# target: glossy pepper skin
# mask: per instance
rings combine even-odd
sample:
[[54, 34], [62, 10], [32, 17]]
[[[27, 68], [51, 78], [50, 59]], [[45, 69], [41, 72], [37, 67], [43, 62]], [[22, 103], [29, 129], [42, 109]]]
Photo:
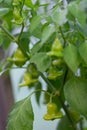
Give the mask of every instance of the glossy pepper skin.
[[14, 52], [13, 57], [14, 58], [8, 58], [7, 60], [14, 63], [16, 65], [20, 67], [25, 64], [25, 63], [27, 59], [20, 49], [21, 48], [16, 48], [18, 49]]
[[49, 103], [47, 106], [47, 112], [43, 117], [44, 120], [51, 120], [58, 119], [63, 117], [63, 113], [60, 111], [58, 109], [57, 105], [54, 103]]
[[38, 78], [38, 74], [39, 76], [38, 71], [34, 63], [30, 63], [28, 66], [28, 70], [31, 74], [33, 79], [34, 78]]
[[54, 80], [58, 77], [59, 77], [63, 75], [63, 71], [61, 69], [60, 71], [55, 68], [50, 68], [48, 72], [48, 74], [47, 78], [50, 80]]
[[52, 46], [51, 51], [46, 54], [49, 56], [54, 56], [60, 58], [64, 57], [63, 56], [62, 51], [63, 53], [63, 47], [58, 38], [56, 38]]
[[32, 78], [32, 75], [28, 72], [27, 71], [24, 75], [23, 79], [23, 83], [19, 84], [19, 87], [28, 86], [33, 84], [37, 82], [39, 80], [36, 78]]
[[59, 58], [60, 59], [56, 59], [52, 61], [52, 63], [54, 66], [58, 66], [63, 65], [64, 62], [63, 59]]

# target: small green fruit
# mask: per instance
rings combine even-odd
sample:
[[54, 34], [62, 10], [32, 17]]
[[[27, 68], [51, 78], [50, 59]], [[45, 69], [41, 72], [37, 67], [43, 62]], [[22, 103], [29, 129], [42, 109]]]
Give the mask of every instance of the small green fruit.
[[17, 48], [17, 49], [14, 53], [13, 58], [8, 58], [7, 60], [14, 63], [16, 65], [20, 67], [25, 64], [25, 63], [27, 59], [20, 49], [21, 48]]
[[30, 73], [28, 72], [27, 71], [24, 75], [23, 81], [24, 79], [23, 83], [19, 84], [19, 87], [28, 86], [33, 84], [37, 82], [39, 80], [37, 79], [32, 79], [32, 77]]
[[57, 105], [54, 103], [49, 103], [47, 106], [47, 113], [42, 117], [46, 120], [51, 120], [58, 119], [63, 117], [63, 113], [60, 111], [58, 109]]

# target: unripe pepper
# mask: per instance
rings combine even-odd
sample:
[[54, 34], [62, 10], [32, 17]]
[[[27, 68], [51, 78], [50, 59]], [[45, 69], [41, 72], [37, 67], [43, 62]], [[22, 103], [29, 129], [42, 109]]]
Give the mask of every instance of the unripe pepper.
[[31, 74], [33, 79], [34, 78], [38, 78], [38, 71], [34, 63], [30, 63], [28, 67], [28, 70]]
[[14, 63], [16, 65], [22, 67], [20, 66], [24, 65], [27, 59], [20, 49], [21, 48], [16, 48], [18, 49], [14, 52], [13, 57], [14, 58], [8, 58], [7, 60]]
[[23, 19], [20, 14], [20, 10], [16, 7], [14, 7], [13, 14], [14, 22], [17, 24], [21, 24], [23, 21]]
[[63, 59], [56, 59], [52, 61], [52, 64], [55, 66], [59, 66], [63, 64]]
[[46, 120], [51, 120], [58, 119], [63, 117], [63, 113], [60, 111], [58, 109], [57, 105], [54, 103], [49, 103], [47, 106], [47, 113], [42, 117]]
[[19, 87], [28, 86], [33, 84], [37, 82], [39, 80], [37, 79], [32, 79], [32, 77], [30, 73], [28, 72], [27, 72], [24, 74], [23, 83], [19, 84]]
[[55, 52], [59, 51], [62, 52], [63, 51], [63, 47], [62, 44], [61, 44], [59, 39], [57, 38], [56, 38], [52, 46], [52, 51], [57, 51]]
[[51, 51], [47, 53], [48, 56], [52, 56], [61, 57], [59, 58], [63, 57], [62, 51], [63, 53], [63, 47], [58, 38], [56, 38], [52, 46]]
[[55, 80], [58, 76], [59, 77], [63, 75], [63, 71], [61, 69], [60, 71], [55, 68], [50, 68], [48, 72], [48, 74], [47, 78], [51, 80]]
[[12, 6], [13, 5], [14, 6], [18, 6], [19, 5], [19, 1], [17, 0], [13, 0]]

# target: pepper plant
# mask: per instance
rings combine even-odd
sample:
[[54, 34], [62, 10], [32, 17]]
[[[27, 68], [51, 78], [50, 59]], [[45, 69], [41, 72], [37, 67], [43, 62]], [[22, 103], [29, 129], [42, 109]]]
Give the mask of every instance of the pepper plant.
[[[5, 72], [15, 68], [24, 69], [24, 74], [20, 83], [18, 87], [22, 88], [23, 87], [27, 87], [34, 90], [29, 96], [22, 100], [14, 104], [8, 116], [8, 118], [6, 130], [33, 130], [34, 115], [32, 106], [31, 99], [32, 94], [36, 95], [37, 104], [40, 104], [41, 93], [44, 93], [44, 102], [47, 108], [47, 113], [43, 115], [43, 119], [47, 121], [52, 120], [59, 120], [57, 130], [83, 130], [87, 129], [83, 127], [83, 120], [87, 118], [87, 0], [82, 1], [82, 0], [69, 1], [63, 0], [50, 0], [46, 1], [36, 0], [35, 1], [29, 0], [0, 0], [0, 45], [6, 53], [8, 51], [11, 44], [16, 44], [17, 47], [13, 53], [9, 56], [5, 57], [3, 61], [0, 62], [0, 76]], [[45, 81], [47, 85], [45, 91], [40, 80], [40, 77]]]

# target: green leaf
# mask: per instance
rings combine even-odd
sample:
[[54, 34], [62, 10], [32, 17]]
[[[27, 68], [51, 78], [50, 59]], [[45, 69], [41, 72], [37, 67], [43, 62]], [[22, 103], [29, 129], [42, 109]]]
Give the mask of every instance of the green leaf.
[[34, 54], [38, 52], [41, 47], [42, 47], [40, 43], [36, 43], [31, 50], [31, 53]]
[[57, 130], [73, 130], [73, 128], [72, 128], [70, 123], [66, 115], [59, 121], [57, 128]]
[[79, 48], [79, 52], [83, 60], [87, 63], [87, 41], [84, 42], [86, 43], [82, 43]]
[[[39, 91], [35, 93], [35, 98], [38, 105], [40, 105], [40, 103], [41, 91]], [[35, 85], [35, 90], [37, 91], [38, 90], [42, 90], [42, 86], [41, 82], [37, 82]]]
[[1, 33], [0, 36], [0, 47], [3, 43], [3, 37]]
[[81, 4], [77, 2], [78, 3], [74, 2], [71, 2], [68, 7], [69, 10], [72, 15], [79, 21], [81, 25], [85, 27], [86, 25], [86, 13], [84, 11], [83, 6], [84, 8], [83, 3], [81, 6]]
[[0, 0], [0, 4], [2, 1], [4, 0]]
[[65, 97], [68, 102], [73, 109], [74, 110], [81, 114], [82, 115], [84, 115], [87, 119], [87, 80], [80, 78], [73, 78], [68, 81], [66, 83], [64, 87], [64, 91]]
[[19, 43], [22, 48], [23, 48], [25, 52], [28, 52], [29, 50], [29, 43], [30, 39], [29, 38], [29, 34], [25, 32], [23, 32], [20, 39], [20, 43]]
[[32, 0], [25, 0], [25, 5], [31, 8], [34, 8], [34, 3], [33, 5]]
[[63, 9], [60, 9], [58, 4], [58, 7], [54, 9], [53, 10], [51, 16], [52, 19], [54, 23], [58, 24], [60, 26], [64, 24], [67, 20], [66, 16], [67, 14], [67, 8]]
[[5, 15], [9, 12], [9, 8], [0, 8], [0, 17], [4, 16]]
[[87, 130], [87, 127], [83, 129], [83, 130]]
[[52, 36], [53, 36], [54, 31], [55, 33], [55, 29], [54, 25], [50, 25], [46, 26], [43, 30], [41, 38], [41, 42], [38, 43], [34, 45], [32, 49], [31, 48], [31, 53], [33, 53], [37, 52], [43, 47], [44, 43], [46, 43], [47, 40]]
[[49, 25], [45, 27], [42, 33], [41, 42], [42, 45], [48, 40], [55, 31], [55, 26], [53, 25]]
[[33, 33], [34, 31], [39, 25], [41, 21], [41, 16], [39, 15], [34, 17], [33, 17], [31, 21], [29, 31], [30, 29], [30, 33]]
[[28, 97], [16, 103], [15, 104], [12, 109], [9, 115], [7, 126], [6, 130], [33, 130], [33, 123], [34, 117], [31, 103], [30, 98], [31, 97]]
[[70, 68], [75, 74], [77, 70], [81, 61], [79, 54], [76, 47], [74, 45], [70, 44], [64, 49], [63, 55], [64, 57], [64, 59], [69, 68]]
[[8, 37], [4, 36], [3, 38], [3, 42], [2, 45], [4, 49], [7, 49], [11, 43], [11, 41]]
[[0, 76], [2, 76], [2, 74], [6, 72], [8, 69], [4, 69], [3, 71], [0, 67]]
[[86, 37], [87, 35], [87, 29], [86, 28], [82, 28], [84, 27], [77, 21], [76, 20], [76, 25], [79, 32], [77, 33], [81, 32], [79, 33], [84, 37]]
[[37, 67], [37, 69], [41, 72], [47, 71], [45, 70], [49, 68], [51, 64], [51, 60], [50, 57], [47, 56], [46, 53], [40, 52], [42, 53], [37, 53], [33, 56], [32, 57], [30, 60], [31, 63], [35, 63]]

